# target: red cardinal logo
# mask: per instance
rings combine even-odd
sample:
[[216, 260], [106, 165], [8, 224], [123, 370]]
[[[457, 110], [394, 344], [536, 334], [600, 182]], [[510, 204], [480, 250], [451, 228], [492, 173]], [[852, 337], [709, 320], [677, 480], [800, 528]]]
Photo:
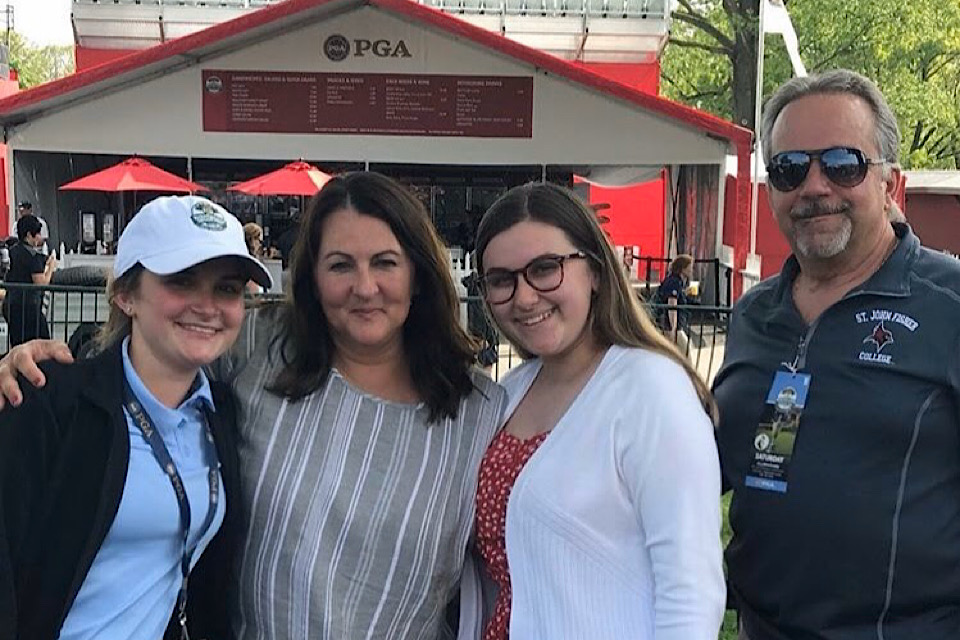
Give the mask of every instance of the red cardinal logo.
[[880, 353], [886, 345], [894, 342], [894, 340], [892, 332], [886, 329], [882, 320], [874, 327], [874, 328], [870, 335], [867, 336], [863, 341], [864, 344], [871, 343], [875, 344], [877, 353]]

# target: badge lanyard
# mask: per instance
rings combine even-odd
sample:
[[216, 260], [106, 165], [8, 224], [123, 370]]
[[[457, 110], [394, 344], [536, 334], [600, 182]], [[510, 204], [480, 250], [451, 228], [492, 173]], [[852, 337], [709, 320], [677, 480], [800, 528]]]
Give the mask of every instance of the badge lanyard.
[[[188, 640], [186, 608], [188, 575], [190, 570], [191, 554], [188, 550], [188, 539], [190, 531], [191, 515], [189, 502], [182, 479], [170, 454], [152, 420], [135, 396], [128, 382], [124, 379], [124, 406], [150, 446], [155, 458], [172, 484], [178, 504], [181, 528], [183, 533], [183, 551], [181, 560], [182, 582], [177, 598], [176, 609], [181, 631], [181, 640]], [[219, 474], [215, 464], [209, 471], [209, 508], [200, 530], [200, 537], [210, 527], [216, 515], [219, 490]], [[207, 440], [213, 444], [212, 433], [208, 421], [203, 419]]]
[[794, 444], [798, 434], [801, 419], [806, 405], [812, 375], [797, 370], [797, 366], [802, 354], [791, 365], [784, 363], [788, 371], [776, 371], [762, 409], [752, 443], [753, 451], [753, 460], [744, 483], [748, 487], [786, 494], [788, 487], [788, 474], [794, 451]]

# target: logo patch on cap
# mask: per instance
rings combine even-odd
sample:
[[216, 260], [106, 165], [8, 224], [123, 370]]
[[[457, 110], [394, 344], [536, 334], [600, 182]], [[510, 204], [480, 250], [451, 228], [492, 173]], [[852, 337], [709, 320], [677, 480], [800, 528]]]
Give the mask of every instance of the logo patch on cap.
[[227, 222], [220, 209], [208, 202], [198, 202], [193, 205], [191, 212], [191, 219], [195, 225], [203, 229], [211, 231], [221, 231], [227, 228]]

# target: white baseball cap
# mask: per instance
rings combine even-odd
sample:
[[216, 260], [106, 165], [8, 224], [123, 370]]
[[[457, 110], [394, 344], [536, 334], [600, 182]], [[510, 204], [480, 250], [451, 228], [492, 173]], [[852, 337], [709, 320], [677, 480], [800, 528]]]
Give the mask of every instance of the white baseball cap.
[[168, 196], [157, 198], [144, 205], [128, 224], [119, 238], [116, 258], [114, 262], [114, 276], [118, 278], [139, 263], [150, 272], [159, 275], [168, 275], [179, 272], [211, 259], [230, 256], [242, 259], [247, 263], [250, 278], [267, 290], [272, 286], [272, 277], [262, 263], [249, 254], [240, 222], [230, 213], [219, 205], [199, 196]]

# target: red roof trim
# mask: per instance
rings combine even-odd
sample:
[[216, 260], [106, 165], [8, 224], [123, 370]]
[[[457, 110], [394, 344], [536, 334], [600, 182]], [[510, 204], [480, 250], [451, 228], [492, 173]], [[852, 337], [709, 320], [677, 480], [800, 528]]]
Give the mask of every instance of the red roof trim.
[[[682, 122], [729, 141], [749, 144], [752, 133], [725, 120], [699, 110], [653, 95], [644, 93], [583, 68], [470, 24], [443, 12], [408, 0], [354, 0], [357, 5], [367, 4], [415, 21], [431, 25], [456, 37], [460, 37], [590, 88], [619, 98], [648, 110]], [[0, 115], [6, 114], [138, 69], [165, 61], [283, 18], [341, 0], [287, 0], [195, 33], [37, 87], [0, 100]]]

